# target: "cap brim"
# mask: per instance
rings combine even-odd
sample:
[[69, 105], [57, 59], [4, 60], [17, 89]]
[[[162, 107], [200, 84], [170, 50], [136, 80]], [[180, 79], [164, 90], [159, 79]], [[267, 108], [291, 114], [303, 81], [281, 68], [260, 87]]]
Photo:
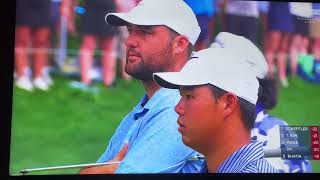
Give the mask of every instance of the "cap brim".
[[143, 25], [162, 25], [162, 24], [157, 22], [156, 20], [150, 21], [150, 17], [137, 17], [133, 16], [128, 13], [110, 13], [106, 15], [105, 18], [106, 23], [107, 23], [113, 26], [127, 26], [128, 24]]
[[107, 23], [113, 26], [125, 26], [129, 23], [131, 23], [128, 18], [127, 13], [108, 13], [105, 17], [105, 19], [106, 23]]
[[178, 72], [164, 72], [162, 73], [154, 73], [153, 76], [154, 81], [155, 81], [159, 86], [171, 89], [178, 89], [182, 86], [193, 86], [206, 84], [208, 83], [202, 82], [201, 82], [198, 80], [191, 78], [185, 77], [187, 76], [182, 74], [184, 73]]

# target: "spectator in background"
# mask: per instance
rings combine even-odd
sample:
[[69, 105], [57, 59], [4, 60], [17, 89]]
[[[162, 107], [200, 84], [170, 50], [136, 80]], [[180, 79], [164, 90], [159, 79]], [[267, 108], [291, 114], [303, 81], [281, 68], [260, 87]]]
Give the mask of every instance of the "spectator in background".
[[97, 44], [100, 45], [101, 53], [102, 70], [103, 84], [108, 87], [114, 85], [115, 80], [116, 76], [116, 52], [115, 54], [116, 37], [118, 33], [118, 29], [109, 25], [104, 23], [105, 21], [104, 17], [106, 13], [111, 12], [116, 12], [116, 5], [114, 0], [86, 0], [84, 6], [86, 12], [81, 16], [80, 21], [80, 31], [82, 35], [82, 41], [79, 54], [81, 72], [81, 82], [87, 85], [91, 85], [91, 72], [94, 58], [94, 54]]
[[298, 57], [301, 53], [301, 55], [305, 55], [308, 53], [309, 39], [309, 23], [307, 22], [311, 16], [312, 18], [312, 3], [292, 2], [289, 3], [290, 7], [290, 11], [293, 16], [294, 29], [293, 32], [290, 45], [290, 60], [291, 74], [295, 76], [297, 72], [297, 63]]
[[312, 18], [309, 19], [310, 25], [311, 48], [311, 53], [312, 55], [301, 56], [301, 58], [299, 58], [299, 62], [298, 71], [299, 75], [304, 79], [310, 82], [320, 84], [320, 3], [313, 3], [312, 5], [313, 11]]
[[294, 27], [292, 16], [289, 10], [289, 2], [270, 2], [269, 6], [268, 17], [268, 37], [267, 48], [265, 52], [266, 57], [268, 65], [268, 72], [269, 70], [268, 76], [273, 79], [274, 71], [274, 59], [276, 59], [277, 63], [278, 77], [283, 87], [287, 87], [288, 83], [286, 73], [286, 62], [289, 44], [290, 35], [293, 31]]
[[191, 8], [196, 15], [198, 21], [201, 28], [201, 32], [199, 37], [195, 46], [195, 51], [199, 51], [199, 50], [207, 48], [212, 40], [214, 32], [214, 26], [216, 11], [216, 0], [200, 0], [202, 1], [196, 0], [185, 0], [185, 1]]
[[[51, 0], [16, 0], [16, 19], [15, 42], [15, 68], [17, 76], [15, 82], [16, 86], [20, 88], [29, 91], [33, 91], [34, 87], [41, 90], [47, 91], [53, 82], [49, 75], [50, 74], [45, 73], [45, 68], [47, 67], [49, 59], [49, 54], [48, 52], [51, 45], [51, 41], [50, 36], [52, 27], [50, 10], [51, 6]], [[29, 53], [33, 56], [30, 58], [33, 66], [32, 73], [33, 83], [28, 75], [29, 59]]]
[[258, 19], [259, 15], [258, 6], [258, 2], [256, 1], [242, 1], [230, 0], [226, 0], [225, 3], [226, 3], [225, 7], [226, 7], [225, 11], [226, 17], [226, 31], [234, 34], [243, 36], [247, 38], [256, 44], [257, 35], [258, 27]]
[[51, 0], [52, 2], [51, 11], [52, 25], [54, 28], [53, 35], [52, 35], [54, 40], [53, 43], [53, 47], [59, 51], [55, 51], [54, 56], [55, 61], [58, 66], [60, 69], [67, 56], [67, 50], [68, 32], [69, 32], [74, 36], [76, 35], [75, 22], [75, 15], [74, 11], [77, 4], [77, 0]]
[[[119, 27], [120, 33], [118, 37], [118, 56], [120, 60], [121, 69], [121, 73], [122, 77], [126, 80], [131, 80], [132, 77], [125, 72], [126, 57], [126, 53], [125, 40], [127, 39], [128, 35], [128, 33], [126, 27], [122, 26]], [[125, 13], [128, 12], [138, 3], [137, 0], [116, 0], [117, 12], [121, 12]]]

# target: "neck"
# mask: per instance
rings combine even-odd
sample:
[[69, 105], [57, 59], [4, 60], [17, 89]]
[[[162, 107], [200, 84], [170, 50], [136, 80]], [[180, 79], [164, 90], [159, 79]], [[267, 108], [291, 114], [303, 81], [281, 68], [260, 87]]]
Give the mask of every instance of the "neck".
[[241, 121], [241, 119], [238, 119], [238, 121], [234, 121], [237, 119], [229, 119], [227, 123], [224, 127], [219, 128], [218, 132], [216, 132], [214, 137], [211, 142], [210, 149], [208, 149], [206, 154], [204, 154], [206, 158], [208, 170], [211, 173], [215, 173], [225, 160], [231, 155], [239, 149], [245, 145], [250, 143], [250, 131], [246, 130]]
[[148, 98], [149, 99], [153, 96], [156, 91], [160, 89], [160, 86], [158, 85], [153, 81], [145, 81], [141, 82], [143, 83], [145, 91], [146, 91]]

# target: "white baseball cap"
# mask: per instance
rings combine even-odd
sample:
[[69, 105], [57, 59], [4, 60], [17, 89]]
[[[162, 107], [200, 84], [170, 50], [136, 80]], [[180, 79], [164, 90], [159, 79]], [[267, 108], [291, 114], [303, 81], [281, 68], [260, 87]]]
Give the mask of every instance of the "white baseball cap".
[[143, 0], [128, 13], [108, 13], [105, 17], [105, 21], [109, 24], [115, 26], [124, 26], [129, 23], [137, 25], [164, 25], [170, 28], [176, 32], [181, 35], [185, 35], [188, 39], [190, 43], [194, 45], [199, 35], [201, 30], [195, 15], [190, 7], [182, 0]]
[[246, 63], [242, 61], [236, 61], [233, 59], [238, 58], [230, 49], [226, 48], [208, 48], [195, 53], [185, 65], [180, 72], [170, 72], [154, 73], [153, 76], [154, 81], [159, 85], [166, 88], [177, 89], [181, 86], [190, 86], [210, 84], [232, 93], [244, 99], [253, 104], [256, 104], [258, 97], [258, 93], [259, 83], [252, 68]]
[[228, 32], [220, 32], [216, 37], [214, 42], [209, 46], [212, 48], [233, 48], [232, 53], [236, 53], [240, 56], [242, 56], [234, 60], [237, 60], [246, 61], [250, 66], [254, 68], [257, 77], [261, 79], [265, 78], [267, 74], [268, 70], [268, 66], [265, 58], [263, 54], [257, 46], [248, 39], [244, 38], [246, 37], [236, 35]]

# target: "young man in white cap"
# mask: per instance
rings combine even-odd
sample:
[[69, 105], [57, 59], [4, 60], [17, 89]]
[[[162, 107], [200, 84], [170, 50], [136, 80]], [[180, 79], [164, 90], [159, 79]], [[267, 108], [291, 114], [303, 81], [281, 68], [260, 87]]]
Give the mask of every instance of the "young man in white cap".
[[154, 81], [161, 86], [168, 88], [179, 89], [182, 97], [174, 110], [180, 115], [178, 121], [179, 127], [178, 131], [182, 134], [182, 139], [183, 143], [204, 155], [207, 162], [201, 172], [218, 173], [243, 173], [260, 172], [265, 173], [278, 172], [264, 159], [263, 146], [262, 142], [252, 141], [251, 143], [250, 131], [254, 124], [255, 116], [255, 106], [258, 96], [259, 83], [256, 77], [255, 70], [244, 60], [235, 60], [247, 58], [243, 54], [233, 53], [233, 48], [209, 48], [198, 52], [190, 59], [180, 72], [154, 73]]
[[[251, 140], [257, 140], [263, 142], [264, 149], [280, 149], [280, 142], [279, 125], [288, 125], [285, 121], [277, 117], [272, 116], [268, 114], [268, 110], [272, 109], [276, 106], [277, 102], [277, 92], [278, 88], [275, 79], [267, 77], [268, 70], [267, 68], [268, 66], [265, 58], [261, 51], [249, 40], [241, 36], [235, 35], [231, 33], [225, 32], [220, 32], [216, 37], [214, 43], [210, 46], [213, 48], [232, 48], [234, 49], [233, 53], [239, 53], [244, 55], [247, 57], [244, 59], [235, 59], [238, 60], [245, 60], [256, 71], [256, 75], [258, 79], [260, 87], [260, 91], [258, 97], [256, 105], [256, 111], [257, 117], [254, 126], [251, 131]], [[312, 168], [311, 164], [308, 160], [292, 159], [282, 159], [279, 157], [267, 158], [267, 161], [281, 172], [290, 173], [299, 173], [312, 172]]]
[[85, 168], [79, 172], [83, 174], [118, 173], [167, 173], [186, 172], [191, 173], [200, 171], [203, 161], [186, 161], [198, 153], [186, 146], [181, 141], [181, 136], [177, 131], [178, 126], [176, 123], [178, 116], [174, 110], [174, 108], [180, 98], [179, 91], [170, 89], [162, 88], [153, 81], [152, 74], [156, 72], [162, 72], [166, 71], [175, 72], [179, 71], [187, 61], [192, 53], [193, 47], [200, 33], [200, 29], [195, 16], [190, 7], [185, 4], [182, 0], [143, 0], [135, 7], [127, 13], [111, 13], [106, 16], [106, 22], [114, 26], [127, 26], [129, 34], [126, 43], [126, 57], [127, 55], [125, 70], [131, 76], [141, 81], [144, 86], [146, 93], [135, 108], [124, 118], [111, 139], [107, 148], [98, 161], [98, 163], [114, 161], [121, 161], [120, 164]]

